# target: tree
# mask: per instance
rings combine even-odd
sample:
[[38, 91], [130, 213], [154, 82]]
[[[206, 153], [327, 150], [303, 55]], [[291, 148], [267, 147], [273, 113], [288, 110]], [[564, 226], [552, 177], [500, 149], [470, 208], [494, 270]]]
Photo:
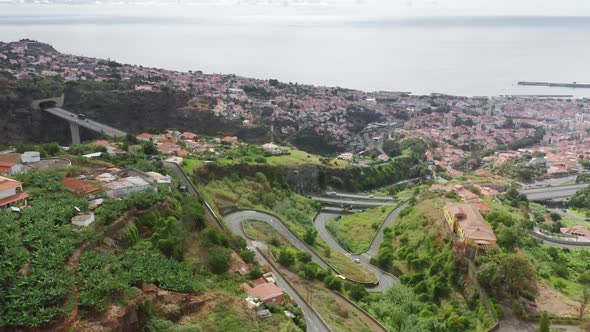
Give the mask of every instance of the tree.
[[502, 272], [498, 263], [494, 261], [490, 261], [485, 263], [480, 266], [477, 272], [477, 278], [480, 284], [485, 288], [489, 290], [495, 290], [501, 285], [503, 277]]
[[332, 276], [328, 276], [324, 279], [324, 283], [327, 288], [331, 290], [340, 291], [341, 291], [342, 287], [342, 281], [337, 277]]
[[240, 256], [244, 262], [249, 263], [253, 262], [255, 258], [255, 253], [253, 250], [247, 249], [245, 249], [240, 252]]
[[278, 262], [282, 265], [286, 267], [288, 267], [292, 266], [295, 262], [295, 256], [294, 251], [288, 248], [284, 248], [280, 250], [278, 257]]
[[550, 332], [550, 322], [549, 317], [547, 311], [544, 311], [542, 315], [540, 320], [538, 332]]
[[298, 252], [297, 252], [296, 256], [298, 261], [302, 263], [306, 263], [310, 262], [312, 258], [310, 254], [306, 252], [300, 252], [302, 251]]
[[499, 210], [495, 210], [486, 214], [485, 218], [488, 223], [493, 226], [495, 230], [499, 225], [512, 226], [515, 222], [514, 218], [512, 214], [506, 211]]
[[218, 274], [222, 274], [226, 272], [229, 268], [231, 264], [231, 251], [230, 249], [218, 246], [214, 246], [209, 253], [208, 262], [210, 268], [212, 272]]
[[368, 293], [368, 292], [364, 286], [360, 284], [354, 283], [348, 283], [346, 287], [348, 295], [355, 301], [359, 301], [369, 294]]
[[303, 239], [307, 244], [312, 245], [315, 243], [317, 232], [314, 228], [310, 227], [308, 228], [307, 228], [306, 232], [304, 235]]
[[256, 279], [261, 277], [262, 276], [262, 272], [261, 268], [257, 265], [254, 265], [250, 270], [249, 277], [252, 279]]
[[497, 229], [498, 245], [499, 245], [505, 248], [513, 250], [514, 248], [518, 246], [522, 237], [517, 228], [513, 227], [509, 227], [502, 225]]
[[582, 297], [580, 298], [579, 317], [581, 323], [584, 319], [585, 314], [587, 305], [590, 301], [590, 272], [585, 272], [578, 277], [578, 282], [584, 286], [582, 294]]
[[503, 284], [507, 287], [509, 292], [514, 296], [518, 296], [524, 293], [528, 293], [532, 295], [536, 295], [537, 291], [536, 287], [533, 281], [536, 280], [536, 272], [531, 262], [527, 257], [520, 253], [516, 253], [514, 254], [502, 254], [497, 259], [503, 275]]
[[158, 150], [155, 145], [151, 142], [145, 142], [142, 149], [144, 154], [149, 155], [156, 155], [158, 154]]

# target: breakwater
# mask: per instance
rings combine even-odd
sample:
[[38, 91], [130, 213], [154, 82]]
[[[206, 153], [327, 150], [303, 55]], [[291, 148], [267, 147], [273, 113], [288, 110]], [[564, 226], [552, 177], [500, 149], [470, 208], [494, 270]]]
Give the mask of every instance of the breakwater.
[[569, 83], [563, 83], [541, 82], [534, 82], [524, 81], [520, 81], [519, 80], [518, 85], [529, 86], [538, 86], [555, 87], [559, 87], [580, 88], [590, 88], [590, 84], [588, 83], [579, 83], [575, 82]]

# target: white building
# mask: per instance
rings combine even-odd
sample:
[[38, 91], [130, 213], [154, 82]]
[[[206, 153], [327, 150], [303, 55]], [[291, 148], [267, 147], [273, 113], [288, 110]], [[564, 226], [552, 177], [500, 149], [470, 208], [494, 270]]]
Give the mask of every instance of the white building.
[[77, 226], [86, 227], [93, 223], [95, 219], [94, 213], [87, 213], [83, 214], [79, 214], [75, 216], [71, 219], [72, 224]]
[[282, 154], [282, 152], [279, 146], [273, 143], [266, 143], [261, 146], [265, 151], [267, 153], [273, 155], [278, 155]]
[[168, 184], [168, 185], [172, 183], [172, 177], [168, 175], [164, 175], [157, 172], [154, 172], [150, 171], [145, 173], [158, 184]]
[[30, 196], [24, 192], [23, 193], [22, 182], [1, 176], [0, 177], [0, 208], [18, 207], [27, 206], [27, 198]]
[[116, 197], [118, 198], [127, 196], [137, 192], [152, 191], [157, 191], [157, 188], [155, 187], [149, 182], [141, 177], [137, 176], [129, 176], [121, 179], [104, 184], [103, 187], [108, 197]]
[[31, 151], [26, 151], [28, 152], [24, 152], [21, 156], [21, 160], [23, 164], [39, 162], [41, 160], [40, 153], [41, 152]]

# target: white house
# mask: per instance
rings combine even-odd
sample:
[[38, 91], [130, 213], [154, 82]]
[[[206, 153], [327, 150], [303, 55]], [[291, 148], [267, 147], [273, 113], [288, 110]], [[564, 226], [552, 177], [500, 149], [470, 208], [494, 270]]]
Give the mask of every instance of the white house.
[[267, 153], [273, 155], [278, 155], [282, 154], [282, 152], [279, 146], [273, 143], [266, 143], [261, 146], [265, 151]]
[[24, 152], [21, 156], [21, 161], [26, 164], [29, 163], [39, 162], [41, 160], [40, 153], [41, 152], [33, 151], [26, 151], [28, 152]]
[[27, 199], [29, 195], [23, 191], [22, 185], [23, 183], [6, 177], [0, 176], [0, 208], [18, 207], [22, 207], [27, 205]]

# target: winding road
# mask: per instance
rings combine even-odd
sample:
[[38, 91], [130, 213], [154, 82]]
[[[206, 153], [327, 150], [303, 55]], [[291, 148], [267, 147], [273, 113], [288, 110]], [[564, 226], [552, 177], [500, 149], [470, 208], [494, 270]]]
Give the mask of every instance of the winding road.
[[[393, 211], [386, 219], [376, 235], [370, 247], [365, 253], [359, 254], [351, 254], [339, 245], [326, 228], [327, 222], [341, 214], [323, 212], [319, 213], [314, 221], [314, 224], [321, 238], [329, 245], [331, 249], [339, 252], [347, 256], [352, 260], [359, 259], [359, 264], [369, 271], [373, 273], [378, 277], [379, 281], [378, 285], [371, 287], [367, 287], [367, 290], [373, 292], [382, 292], [395, 285], [399, 281], [394, 276], [370, 264], [371, 257], [376, 256], [380, 245], [383, 241], [383, 228], [391, 226], [398, 215], [400, 210], [407, 205], [404, 204]], [[331, 267], [318, 255], [312, 250], [281, 221], [276, 217], [266, 213], [246, 210], [234, 212], [224, 216], [226, 224], [233, 233], [241, 236], [247, 238], [243, 230], [242, 223], [247, 220], [259, 220], [267, 223], [288, 240], [295, 247], [299, 250], [310, 254], [313, 260], [325, 269], [331, 269]]]
[[[266, 244], [249, 239], [246, 235], [243, 228], [243, 222], [247, 220], [259, 220], [267, 223], [288, 240], [298, 250], [309, 253], [314, 261], [325, 269], [332, 269], [329, 265], [288, 228], [281, 220], [271, 214], [250, 210], [228, 213], [223, 217], [226, 226], [233, 233], [246, 239], [248, 246], [256, 248], [257, 260], [262, 264], [271, 265], [261, 252], [267, 250]], [[379, 279], [379, 283], [374, 287], [368, 287], [367, 290], [373, 292], [382, 292], [395, 285], [399, 281], [393, 275], [381, 270], [370, 263], [371, 256], [376, 256], [380, 245], [383, 241], [383, 228], [391, 226], [400, 212], [407, 204], [403, 204], [390, 214], [379, 229], [370, 247], [365, 253], [358, 255], [351, 254], [341, 247], [328, 232], [325, 226], [327, 221], [341, 214], [340, 213], [320, 212], [314, 221], [319, 234], [328, 244], [332, 249], [351, 257], [351, 260], [358, 258], [362, 266], [369, 271], [373, 272]], [[306, 320], [308, 331], [317, 332], [332, 331], [319, 314], [295, 291], [279, 272], [272, 268], [277, 284], [287, 293], [300, 304]], [[201, 196], [197, 189], [180, 166], [174, 163], [165, 163], [165, 165], [177, 174], [182, 182], [188, 187], [190, 193], [197, 196]], [[203, 198], [207, 213], [223, 227], [219, 218]]]
[[370, 264], [370, 259], [378, 254], [379, 247], [384, 240], [383, 229], [391, 226], [398, 216], [400, 211], [408, 205], [404, 204], [399, 207], [390, 213], [379, 229], [368, 250], [360, 254], [354, 254], [341, 247], [326, 227], [328, 221], [342, 215], [339, 213], [334, 213], [320, 212], [314, 221], [315, 226], [321, 238], [334, 250], [340, 252], [353, 260], [358, 259], [363, 267], [377, 276], [379, 280], [379, 284], [375, 287], [367, 288], [368, 291], [375, 292], [382, 292], [395, 285], [398, 281], [396, 277]]

